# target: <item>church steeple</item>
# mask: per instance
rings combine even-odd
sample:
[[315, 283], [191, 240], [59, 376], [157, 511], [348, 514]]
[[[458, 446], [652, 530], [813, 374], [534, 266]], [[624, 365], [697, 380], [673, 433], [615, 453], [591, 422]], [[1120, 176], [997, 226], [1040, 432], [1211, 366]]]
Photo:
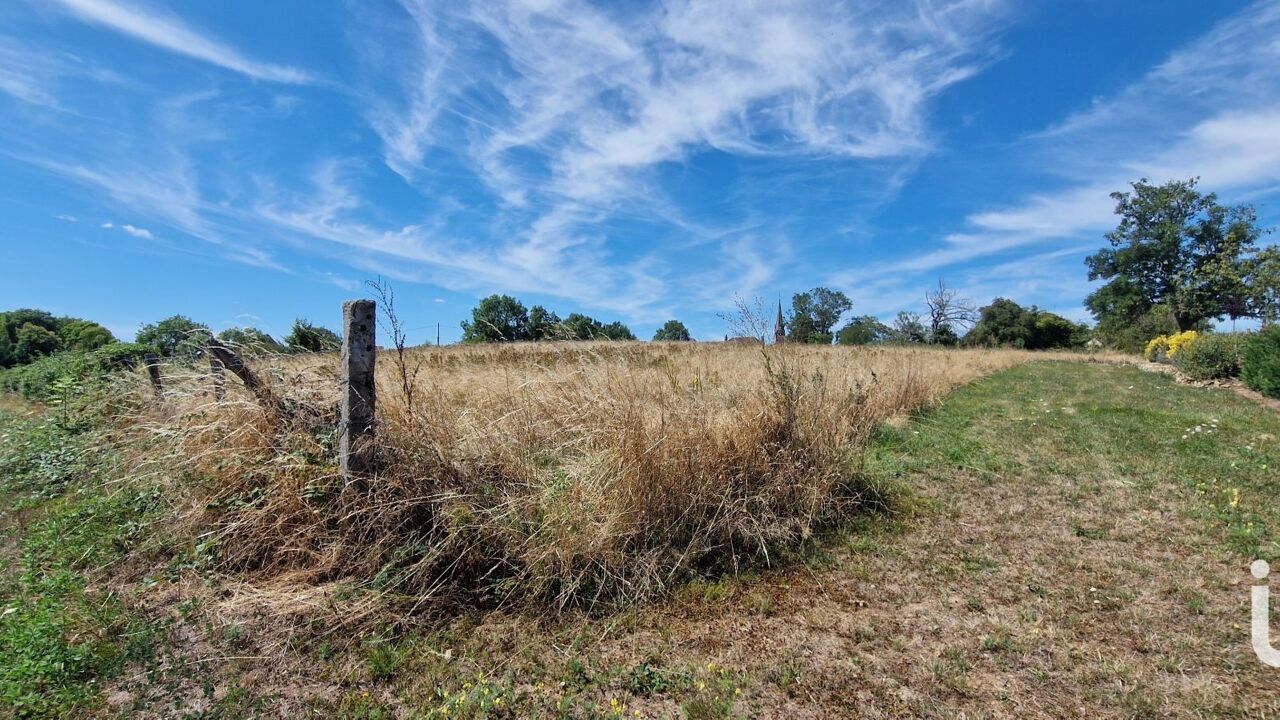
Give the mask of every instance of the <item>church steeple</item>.
[[774, 332], [774, 337], [775, 343], [782, 343], [786, 342], [785, 327], [782, 308], [780, 300], [779, 299]]

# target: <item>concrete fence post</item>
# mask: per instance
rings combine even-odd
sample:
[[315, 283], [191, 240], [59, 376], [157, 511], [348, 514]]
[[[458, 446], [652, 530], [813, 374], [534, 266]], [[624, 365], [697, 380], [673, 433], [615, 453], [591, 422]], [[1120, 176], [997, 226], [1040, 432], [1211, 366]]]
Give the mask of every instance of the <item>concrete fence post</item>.
[[225, 397], [225, 368], [223, 362], [210, 352], [208, 359], [215, 400], [221, 402]]
[[375, 380], [376, 346], [376, 306], [373, 300], [351, 300], [343, 304], [343, 340], [341, 358], [341, 422], [339, 442], [340, 473], [345, 482], [350, 482], [371, 472], [374, 466], [374, 443], [376, 399]]
[[163, 396], [163, 389], [159, 365], [159, 358], [154, 353], [148, 353], [144, 355], [144, 363], [155, 394], [158, 399]]

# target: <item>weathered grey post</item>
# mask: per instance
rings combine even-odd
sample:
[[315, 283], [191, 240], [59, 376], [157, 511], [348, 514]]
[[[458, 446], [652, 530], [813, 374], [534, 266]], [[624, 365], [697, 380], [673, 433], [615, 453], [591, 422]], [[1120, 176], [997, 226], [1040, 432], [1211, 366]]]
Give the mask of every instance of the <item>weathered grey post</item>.
[[228, 370], [237, 376], [255, 396], [266, 411], [273, 416], [281, 414], [285, 409], [283, 403], [274, 396], [267, 384], [248, 367], [243, 360], [220, 341], [212, 337], [207, 340], [206, 349], [211, 358], [211, 363], [215, 359], [221, 368]]
[[150, 381], [157, 398], [161, 397], [163, 393], [162, 381], [161, 380], [158, 357], [152, 353], [148, 353], [144, 355], [144, 360]]
[[339, 442], [340, 472], [344, 480], [349, 482], [372, 471], [374, 463], [374, 441], [376, 396], [374, 379], [376, 356], [375, 330], [376, 326], [376, 306], [373, 300], [350, 300], [343, 304], [343, 341], [341, 359], [341, 422]]
[[222, 401], [225, 397], [225, 372], [223, 363], [218, 357], [210, 352], [208, 359], [215, 400]]

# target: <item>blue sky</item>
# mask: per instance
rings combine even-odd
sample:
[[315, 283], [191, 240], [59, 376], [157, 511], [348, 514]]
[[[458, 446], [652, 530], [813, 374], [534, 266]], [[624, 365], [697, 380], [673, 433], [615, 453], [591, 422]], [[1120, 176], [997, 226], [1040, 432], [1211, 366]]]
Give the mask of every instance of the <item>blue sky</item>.
[[773, 300], [819, 284], [846, 291], [860, 315], [912, 310], [939, 277], [981, 303], [1001, 295], [1085, 320], [1082, 298], [1090, 291], [1082, 261], [1114, 223], [1108, 193], [1143, 175], [1160, 181], [1197, 175], [1227, 201], [1255, 203], [1265, 224], [1280, 225], [1280, 2], [1053, 0], [1019, 3], [986, 0], [755, 2], [743, 0], [595, 3], [568, 0], [348, 2], [95, 0], [11, 0], [0, 9], [0, 307], [35, 306], [98, 320], [126, 338], [142, 323], [182, 312], [216, 328], [250, 323], [282, 336], [295, 316], [336, 327], [342, 299], [363, 295], [361, 282], [380, 275], [392, 280], [413, 340], [455, 339], [476, 299], [493, 292], [629, 324], [644, 338], [671, 316], [685, 321], [699, 338], [720, 338], [735, 295]]

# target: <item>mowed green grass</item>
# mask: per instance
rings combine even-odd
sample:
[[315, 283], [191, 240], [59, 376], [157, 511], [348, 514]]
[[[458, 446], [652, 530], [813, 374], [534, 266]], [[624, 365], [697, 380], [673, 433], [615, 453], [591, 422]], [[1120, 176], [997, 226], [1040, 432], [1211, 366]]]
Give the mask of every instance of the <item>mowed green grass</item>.
[[[1034, 363], [984, 379], [953, 393], [942, 406], [880, 433], [865, 451], [863, 473], [890, 492], [890, 510], [861, 517], [799, 554], [801, 562], [756, 574], [694, 582], [666, 603], [611, 617], [524, 621], [499, 614], [458, 619], [442, 629], [289, 644], [288, 673], [302, 667], [319, 693], [305, 703], [309, 712], [329, 717], [588, 717], [645, 716], [734, 717], [784, 714], [797, 703], [842, 716], [936, 707], [937, 715], [1009, 711], [983, 689], [1029, 678], [1065, 694], [1088, 682], [1099, 686], [1068, 698], [1087, 715], [1257, 714], [1221, 692], [1197, 705], [1161, 685], [1164, 667], [1134, 658], [1090, 660], [1109, 636], [1078, 623], [1093, 601], [1091, 586], [1070, 590], [1072, 578], [1034, 583], [999, 578], [1028, 548], [976, 540], [947, 545], [951, 519], [973, 523], [974, 505], [1037, 488], [1056, 500], [1008, 533], [1043, 533], [1055, 523], [1081, 542], [1082, 566], [1094, 545], [1150, 536], [1152, 528], [1125, 528], [1124, 523], [1159, 522], [1141, 514], [1147, 504], [1182, 514], [1198, 538], [1170, 547], [1202, 549], [1205, 541], [1242, 567], [1255, 556], [1280, 562], [1280, 414], [1226, 390], [1180, 386], [1166, 376], [1133, 368], [1080, 363]], [[189, 714], [157, 694], [113, 706], [106, 703], [101, 687], [136, 675], [140, 687], [168, 679], [157, 665], [180, 667], [190, 659], [168, 644], [187, 609], [134, 606], [113, 569], [128, 557], [138, 584], [165, 584], [171, 576], [203, 572], [196, 548], [153, 552], [153, 570], [137, 570], [139, 544], [154, 543], [166, 503], [156, 485], [125, 480], [92, 428], [7, 411], [0, 407], [0, 717], [126, 716], [143, 709], [162, 716]], [[850, 670], [794, 653], [774, 626], [807, 631], [818, 620], [833, 626], [892, 627], [896, 605], [843, 604], [842, 593], [898, 582], [900, 596], [934, 596], [940, 580], [969, 600], [944, 612], [968, 618], [991, 611], [993, 592], [1027, 613], [1000, 632], [982, 626], [950, 628], [937, 642], [948, 647], [919, 674], [893, 659], [921, 654], [885, 632], [852, 632], [843, 651], [883, 660], [884, 687], [817, 681]], [[202, 708], [203, 716], [251, 717], [278, 705], [269, 663], [235, 663], [201, 665], [198, 673], [214, 705]], [[1040, 656], [1028, 628], [1059, 627], [1057, 638], [1094, 642], [1070, 671]], [[257, 656], [253, 627], [228, 640], [227, 629], [193, 621], [185, 631], [206, 632], [204, 642], [230, 656]], [[1258, 672], [1241, 651], [1229, 661], [1206, 660], [1200, 672], [1231, 690], [1233, 677]], [[1203, 588], [1187, 595], [1186, 612], [1237, 612]], [[933, 566], [918, 560], [929, 544], [957, 561]], [[1234, 635], [1229, 627], [1187, 652], [1223, 647]], [[1111, 592], [1101, 612], [1119, 612], [1129, 596]], [[747, 627], [760, 627], [768, 642], [734, 639]], [[259, 675], [251, 690], [241, 687], [240, 673]], [[904, 687], [918, 705], [895, 706]], [[1169, 657], [1169, 677], [1179, 677], [1181, 659]], [[815, 598], [833, 617], [814, 618]], [[905, 580], [894, 561], [916, 568]], [[1129, 576], [1116, 582], [1138, 588], [1142, 579]]]
[[992, 480], [1018, 479], [1032, 483], [1049, 476], [1069, 476], [1083, 498], [1103, 483], [1130, 485], [1140, 491], [1185, 494], [1189, 511], [1209, 525], [1227, 547], [1244, 557], [1276, 560], [1280, 555], [1280, 413], [1225, 389], [1179, 385], [1168, 375], [1126, 367], [1059, 362], [1030, 364], [981, 380], [954, 393], [941, 407], [918, 418], [905, 428], [884, 428], [868, 452], [867, 472], [882, 478], [937, 474], [947, 470], [970, 473]]

